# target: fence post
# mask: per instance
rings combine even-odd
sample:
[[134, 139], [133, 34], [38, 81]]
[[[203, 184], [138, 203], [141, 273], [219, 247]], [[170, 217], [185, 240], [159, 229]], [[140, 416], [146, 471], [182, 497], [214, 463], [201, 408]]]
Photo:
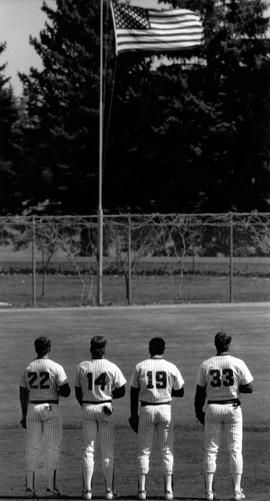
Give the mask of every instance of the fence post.
[[32, 221], [32, 305], [35, 309], [36, 305], [36, 225], [35, 216], [33, 216]]
[[132, 303], [132, 289], [131, 285], [132, 275], [132, 265], [131, 260], [132, 260], [131, 256], [132, 246], [131, 224], [130, 214], [129, 216], [128, 214], [128, 305], [131, 305]]
[[230, 213], [230, 303], [234, 302], [233, 301], [233, 292], [234, 270], [233, 254], [234, 254], [233, 229], [233, 215], [234, 214]]

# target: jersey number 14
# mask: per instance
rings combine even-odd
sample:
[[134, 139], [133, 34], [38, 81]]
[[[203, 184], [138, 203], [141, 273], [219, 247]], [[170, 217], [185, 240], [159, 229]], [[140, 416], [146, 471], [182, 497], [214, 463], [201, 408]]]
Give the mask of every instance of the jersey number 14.
[[[106, 373], [101, 373], [94, 381], [94, 385], [96, 386], [100, 386], [102, 391], [104, 391], [105, 387], [107, 382]], [[88, 386], [88, 390], [90, 390], [90, 392], [93, 388], [93, 373], [89, 372], [88, 374], [87, 372]]]

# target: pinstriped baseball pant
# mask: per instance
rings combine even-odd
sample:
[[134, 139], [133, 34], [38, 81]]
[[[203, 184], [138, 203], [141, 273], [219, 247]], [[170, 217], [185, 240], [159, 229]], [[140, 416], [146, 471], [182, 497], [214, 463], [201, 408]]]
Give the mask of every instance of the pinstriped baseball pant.
[[222, 430], [224, 430], [230, 457], [230, 468], [232, 474], [242, 474], [243, 468], [242, 445], [243, 432], [242, 429], [242, 411], [240, 406], [234, 406], [230, 403], [225, 405], [217, 404], [213, 404], [207, 405], [205, 420], [204, 470], [207, 473], [214, 473], [216, 470], [216, 464]]
[[[104, 405], [83, 404], [82, 409], [82, 437], [83, 459], [83, 468], [94, 468], [94, 458], [96, 435], [98, 431], [100, 438], [100, 442], [102, 462], [103, 471], [105, 475], [107, 469], [112, 467], [114, 459], [114, 427], [111, 416], [106, 415], [103, 409]], [[111, 405], [107, 403], [107, 408]]]
[[26, 441], [26, 466], [28, 471], [35, 471], [37, 467], [39, 455], [39, 449], [41, 438], [43, 437], [46, 444], [47, 460], [47, 466], [48, 470], [56, 470], [59, 457], [62, 434], [62, 423], [61, 412], [57, 404], [42, 403], [44, 404], [30, 404], [28, 408], [27, 418]]
[[174, 460], [173, 455], [174, 429], [172, 414], [171, 405], [156, 405], [154, 406], [149, 405], [141, 407], [140, 411], [138, 435], [138, 468], [140, 473], [146, 475], [149, 471], [150, 456], [152, 451], [153, 435], [156, 428], [158, 440], [161, 453], [163, 471], [167, 475], [171, 475], [173, 472], [173, 464]]

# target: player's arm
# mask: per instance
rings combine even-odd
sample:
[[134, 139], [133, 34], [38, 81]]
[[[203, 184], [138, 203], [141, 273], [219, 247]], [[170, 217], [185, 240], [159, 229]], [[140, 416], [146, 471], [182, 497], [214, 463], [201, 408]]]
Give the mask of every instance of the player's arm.
[[58, 392], [59, 396], [67, 398], [65, 397], [68, 397], [70, 395], [71, 391], [69, 384], [67, 382], [62, 385], [58, 387]]
[[115, 388], [112, 392], [112, 398], [114, 399], [118, 399], [124, 397], [125, 393], [125, 384], [117, 388]]
[[75, 386], [75, 396], [80, 406], [82, 406], [82, 399], [83, 401], [82, 392], [82, 388], [78, 386]]
[[20, 386], [19, 391], [20, 401], [22, 413], [21, 425], [22, 423], [23, 428], [26, 428], [26, 419], [29, 401], [29, 391], [26, 387]]
[[184, 395], [184, 387], [181, 387], [183, 388], [176, 390], [174, 389], [173, 388], [171, 393], [172, 397], [183, 397]]
[[138, 411], [139, 401], [139, 397], [140, 389], [135, 387], [131, 386], [130, 391], [130, 414], [129, 423], [131, 427], [136, 433], [138, 432], [139, 420]]
[[250, 383], [243, 385], [239, 385], [239, 389], [238, 387], [240, 393], [251, 393], [255, 390], [254, 389], [253, 383], [250, 382]]
[[137, 416], [138, 414], [139, 395], [140, 389], [131, 386], [130, 391], [130, 412], [131, 416]]
[[195, 409], [195, 413], [198, 420], [203, 424], [204, 424], [204, 420], [205, 414], [203, 410], [203, 407], [205, 403], [206, 395], [206, 387], [203, 387], [199, 385], [197, 385], [196, 390], [194, 402]]
[[174, 397], [183, 397], [184, 395], [184, 380], [180, 372], [177, 368], [175, 368], [176, 370], [175, 374], [173, 376], [174, 383], [171, 391], [171, 396]]

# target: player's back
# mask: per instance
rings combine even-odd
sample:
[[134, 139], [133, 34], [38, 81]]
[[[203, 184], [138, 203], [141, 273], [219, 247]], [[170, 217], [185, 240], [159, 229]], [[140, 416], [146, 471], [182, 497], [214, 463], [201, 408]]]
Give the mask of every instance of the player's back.
[[[110, 400], [112, 397], [112, 392], [116, 386], [123, 384], [122, 380], [120, 377], [120, 371], [115, 364], [106, 359], [102, 358], [103, 359], [93, 359], [84, 361], [78, 364], [76, 371], [75, 386], [82, 388], [82, 397], [83, 401], [99, 401]], [[118, 385], [118, 380], [120, 381]]]
[[59, 396], [58, 393], [58, 387], [65, 383], [67, 380], [63, 367], [59, 364], [48, 358], [37, 358], [30, 363], [26, 368], [22, 377], [21, 386], [26, 387], [29, 391], [29, 399], [35, 401], [58, 400]]
[[178, 368], [172, 363], [162, 358], [152, 357], [137, 364], [131, 380], [131, 386], [140, 388], [140, 392], [139, 397], [141, 401], [152, 403], [161, 403], [171, 401], [171, 393], [172, 389], [179, 389], [183, 386], [184, 382]]
[[214, 356], [204, 361], [201, 366], [200, 375], [201, 380], [197, 383], [207, 387], [206, 388], [207, 396], [208, 400], [212, 400], [216, 401], [239, 397], [239, 391], [238, 389], [240, 384], [249, 384], [253, 379], [245, 363], [239, 358], [226, 354]]

